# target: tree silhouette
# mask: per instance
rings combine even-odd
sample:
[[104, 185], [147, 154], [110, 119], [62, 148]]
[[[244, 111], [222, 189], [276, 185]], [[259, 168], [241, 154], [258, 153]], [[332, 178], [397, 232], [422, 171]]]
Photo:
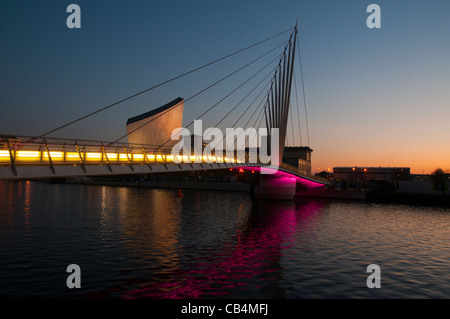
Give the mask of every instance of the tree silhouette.
[[442, 191], [445, 189], [445, 184], [446, 174], [443, 169], [439, 168], [437, 168], [432, 174], [432, 178], [435, 185], [435, 187], [434, 185], [435, 190]]
[[443, 169], [439, 168], [436, 169], [436, 170], [432, 172], [432, 175], [435, 175], [436, 177], [440, 177], [444, 175], [445, 175], [445, 173]]

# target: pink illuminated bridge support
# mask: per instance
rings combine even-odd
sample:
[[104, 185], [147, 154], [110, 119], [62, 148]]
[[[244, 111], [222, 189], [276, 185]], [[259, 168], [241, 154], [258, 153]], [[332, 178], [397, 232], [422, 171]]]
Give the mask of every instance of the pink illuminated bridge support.
[[[281, 167], [277, 169], [265, 167], [245, 167], [241, 169], [247, 170], [258, 171], [260, 172], [260, 177], [257, 195], [264, 199], [275, 200], [292, 200], [298, 191], [322, 188], [325, 188], [328, 183], [326, 180], [316, 180], [312, 177], [310, 178], [299, 173]], [[269, 174], [265, 174], [260, 170], [273, 170]]]

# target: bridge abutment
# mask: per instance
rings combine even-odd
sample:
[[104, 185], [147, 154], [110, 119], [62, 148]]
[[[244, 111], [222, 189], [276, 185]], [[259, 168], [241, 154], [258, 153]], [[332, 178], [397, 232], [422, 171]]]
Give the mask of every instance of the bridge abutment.
[[295, 196], [296, 192], [296, 180], [294, 177], [282, 176], [270, 175], [260, 174], [259, 190], [258, 194], [262, 199], [279, 200], [293, 200]]

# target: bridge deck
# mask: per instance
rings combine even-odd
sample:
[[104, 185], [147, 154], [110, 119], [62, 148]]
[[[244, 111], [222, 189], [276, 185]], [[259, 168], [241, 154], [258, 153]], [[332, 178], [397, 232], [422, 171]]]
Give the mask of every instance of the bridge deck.
[[[148, 145], [114, 144], [106, 142], [51, 139], [4, 137], [0, 138], [0, 179], [21, 179], [77, 176], [94, 176], [109, 175], [142, 174], [184, 171], [220, 169], [239, 167], [270, 167], [270, 157], [261, 155], [256, 152], [229, 153], [225, 152], [225, 156], [213, 154], [201, 155], [194, 154], [173, 156], [170, 149], [161, 149], [156, 146]], [[296, 168], [280, 162], [274, 169], [280, 169], [295, 176], [323, 184], [328, 184], [328, 180], [317, 176], [311, 176], [300, 171]]]

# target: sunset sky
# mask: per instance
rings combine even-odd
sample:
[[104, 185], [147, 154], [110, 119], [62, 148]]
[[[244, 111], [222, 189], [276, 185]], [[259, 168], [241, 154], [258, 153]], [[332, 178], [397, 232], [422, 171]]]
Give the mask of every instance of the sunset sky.
[[[70, 121], [164, 81], [286, 30], [298, 23], [309, 132], [309, 146], [314, 150], [312, 158], [313, 172], [340, 166], [408, 166], [413, 173], [430, 173], [437, 168], [450, 169], [450, 2], [446, 0], [419, 1], [415, 0], [272, 1], [264, 0], [230, 1], [119, 1], [78, 0], [27, 1], [18, 0], [3, 2], [0, 14], [0, 106], [0, 134], [38, 136]], [[266, 43], [150, 92], [60, 131], [50, 136], [112, 141], [126, 134], [125, 125], [127, 119], [160, 106], [180, 96], [186, 99], [216, 81], [287, 40], [290, 33], [285, 33]], [[184, 126], [281, 53], [280, 48], [235, 76], [186, 103], [184, 111]], [[218, 107], [215, 113], [204, 118], [205, 125], [212, 126], [251, 90], [270, 70], [269, 66], [245, 88]], [[296, 77], [300, 112], [301, 144], [308, 145], [299, 67], [296, 63]], [[75, 3], [81, 7], [81, 29], [70, 29], [66, 27], [67, 5]], [[373, 2], [381, 7], [381, 29], [368, 29], [366, 7]], [[295, 125], [295, 136], [288, 130], [288, 145], [300, 145], [300, 136]], [[228, 128], [240, 115], [222, 123]], [[242, 111], [252, 101], [242, 104]]]

